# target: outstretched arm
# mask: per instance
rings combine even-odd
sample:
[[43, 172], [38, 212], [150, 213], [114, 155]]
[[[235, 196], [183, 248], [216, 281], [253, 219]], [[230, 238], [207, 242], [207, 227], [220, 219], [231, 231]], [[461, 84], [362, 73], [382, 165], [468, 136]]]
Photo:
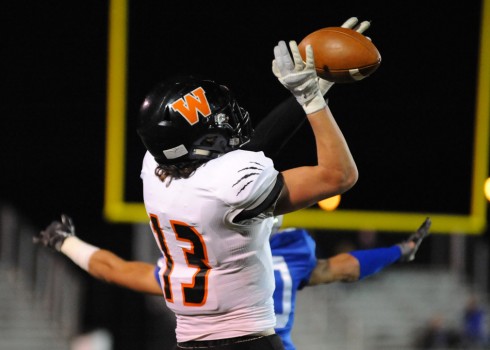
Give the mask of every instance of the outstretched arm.
[[150, 294], [161, 295], [162, 291], [154, 275], [155, 266], [149, 263], [134, 261], [127, 261], [118, 256], [110, 251], [98, 248], [79, 239], [75, 234], [75, 227], [72, 220], [67, 215], [62, 215], [61, 221], [53, 221], [45, 230], [41, 231], [39, 235], [33, 238], [34, 242], [62, 253], [68, 257], [76, 264], [92, 276], [100, 280], [139, 292]]
[[349, 253], [342, 253], [328, 259], [323, 259], [319, 260], [310, 278], [309, 285], [327, 284], [334, 282], [352, 282], [360, 280], [377, 273], [386, 267], [396, 262], [408, 262], [413, 260], [423, 240], [429, 233], [431, 221], [428, 217], [422, 224], [417, 231], [404, 241], [391, 247], [370, 249], [354, 251]]
[[309, 283], [310, 286], [321, 284], [326, 284], [334, 282], [353, 282], [359, 280], [360, 270], [359, 261], [350, 254], [348, 253], [342, 253], [327, 259], [319, 259], [315, 268], [312, 273]]
[[311, 46], [306, 46], [306, 62], [303, 62], [295, 41], [289, 41], [290, 53], [285, 42], [281, 40], [274, 50], [273, 72], [281, 83], [289, 90], [303, 108], [314, 134], [316, 144], [317, 160], [317, 165], [300, 167], [287, 170], [281, 173], [284, 179], [284, 187], [275, 207], [274, 216], [290, 212], [310, 206], [321, 200], [344, 192], [351, 188], [357, 180], [358, 175], [356, 166], [345, 139], [322, 95], [315, 70], [313, 50]]
[[154, 272], [156, 266], [145, 262], [133, 261], [127, 261], [107, 250], [100, 249], [91, 256], [88, 266], [88, 273], [92, 276], [100, 280], [142, 293], [157, 295], [162, 295], [162, 290], [155, 277]]

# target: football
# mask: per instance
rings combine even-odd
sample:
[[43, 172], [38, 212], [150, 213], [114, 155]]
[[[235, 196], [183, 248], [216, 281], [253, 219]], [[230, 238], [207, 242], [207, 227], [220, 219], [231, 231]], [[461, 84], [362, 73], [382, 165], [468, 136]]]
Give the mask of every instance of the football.
[[298, 45], [303, 60], [306, 60], [306, 46], [311, 45], [313, 49], [315, 60], [315, 66], [318, 76], [327, 80], [337, 83], [352, 83], [363, 79], [374, 73], [381, 64], [381, 56], [377, 48], [372, 41], [362, 34], [352, 29], [340, 27], [326, 27], [313, 32], [306, 36]]

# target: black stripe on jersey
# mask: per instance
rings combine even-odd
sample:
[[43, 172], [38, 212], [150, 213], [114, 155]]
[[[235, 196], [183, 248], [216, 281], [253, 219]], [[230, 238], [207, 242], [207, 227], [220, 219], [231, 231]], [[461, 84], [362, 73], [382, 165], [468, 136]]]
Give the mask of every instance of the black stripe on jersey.
[[[260, 172], [253, 172], [245, 174], [244, 176], [239, 179], [236, 183], [231, 186], [234, 187], [239, 184], [244, 180], [252, 176], [259, 175], [260, 175], [260, 173], [264, 168], [265, 167], [261, 164], [256, 162], [249, 162], [257, 165], [261, 167], [250, 166], [239, 170], [237, 171], [240, 172], [250, 170], [257, 170]], [[238, 196], [249, 184], [253, 182], [254, 181], [248, 181], [247, 183], [243, 184], [239, 191], [238, 191], [236, 195]]]
[[240, 222], [240, 221], [253, 218], [264, 212], [273, 206], [277, 200], [282, 190], [284, 185], [284, 181], [283, 177], [281, 173], [277, 174], [276, 182], [273, 188], [269, 194], [260, 205], [250, 210], [245, 210], [241, 212], [234, 218], [233, 222]]
[[236, 196], [237, 196], [244, 190], [245, 190], [246, 187], [254, 181], [250, 181], [248, 182], [237, 192]]

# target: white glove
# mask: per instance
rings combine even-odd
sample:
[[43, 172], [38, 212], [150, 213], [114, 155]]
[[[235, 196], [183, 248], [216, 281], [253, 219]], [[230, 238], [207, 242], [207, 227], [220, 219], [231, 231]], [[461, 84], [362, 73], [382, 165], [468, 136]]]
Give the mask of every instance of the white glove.
[[430, 234], [429, 232], [431, 225], [431, 220], [428, 216], [416, 232], [411, 235], [404, 241], [398, 244], [400, 248], [402, 254], [399, 260], [401, 262], [408, 262], [414, 260], [415, 255], [421, 244], [424, 238], [426, 238]]
[[296, 41], [290, 41], [289, 46], [291, 50], [292, 57], [284, 41], [280, 41], [274, 49], [274, 58], [272, 68], [274, 74], [283, 85], [292, 93], [303, 108], [306, 114], [310, 114], [318, 111], [325, 107], [326, 103], [320, 90], [319, 80], [315, 69], [313, 49], [310, 44], [306, 48], [306, 62], [303, 62]]
[[[352, 17], [347, 20], [340, 26], [343, 28], [347, 28], [352, 29], [362, 34], [362, 33], [370, 27], [370, 21], [364, 21], [358, 24], [358, 20], [356, 17]], [[365, 37], [370, 40], [372, 40], [368, 37]]]

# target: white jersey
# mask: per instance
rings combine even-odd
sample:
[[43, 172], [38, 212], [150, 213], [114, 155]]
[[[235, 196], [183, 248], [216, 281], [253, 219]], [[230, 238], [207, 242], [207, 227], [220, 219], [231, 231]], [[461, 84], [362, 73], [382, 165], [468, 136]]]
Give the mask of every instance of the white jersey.
[[168, 186], [153, 173], [158, 164], [148, 152], [145, 156], [141, 176], [143, 181], [145, 206], [155, 238], [165, 258], [166, 267], [160, 270], [160, 278], [167, 306], [176, 313], [177, 324], [176, 333], [178, 342], [229, 338], [262, 331], [275, 326], [275, 320], [272, 295], [274, 290], [274, 273], [269, 238], [273, 221], [271, 212], [262, 214], [237, 224], [232, 221], [243, 210], [256, 208], [272, 193], [277, 180], [278, 171], [274, 169], [272, 161], [261, 152], [237, 150], [210, 161], [198, 168], [194, 174], [187, 179], [174, 179]]

